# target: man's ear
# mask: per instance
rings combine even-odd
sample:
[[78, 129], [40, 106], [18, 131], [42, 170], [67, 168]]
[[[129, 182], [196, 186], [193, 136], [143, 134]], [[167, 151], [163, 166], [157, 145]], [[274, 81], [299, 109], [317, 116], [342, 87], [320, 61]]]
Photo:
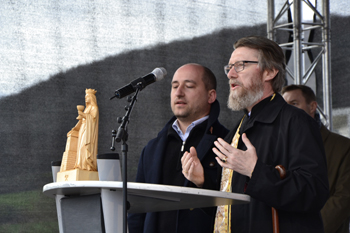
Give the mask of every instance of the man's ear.
[[213, 89], [209, 91], [208, 94], [208, 103], [211, 104], [216, 100], [217, 95], [216, 90]]
[[314, 118], [317, 108], [317, 102], [316, 101], [312, 101], [309, 105], [310, 109], [310, 112]]
[[265, 70], [263, 73], [263, 81], [267, 81], [267, 82], [272, 80], [278, 73], [279, 71], [277, 69], [273, 68], [272, 70]]

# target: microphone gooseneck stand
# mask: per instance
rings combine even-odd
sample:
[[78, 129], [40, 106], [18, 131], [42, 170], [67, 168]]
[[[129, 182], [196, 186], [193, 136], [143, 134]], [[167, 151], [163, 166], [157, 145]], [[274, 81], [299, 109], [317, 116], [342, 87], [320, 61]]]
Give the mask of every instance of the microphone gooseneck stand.
[[[127, 210], [131, 207], [128, 205], [127, 196], [127, 158], [128, 146], [126, 143], [128, 139], [128, 135], [127, 128], [129, 122], [129, 118], [133, 108], [137, 100], [137, 98], [139, 91], [143, 89], [142, 83], [140, 83], [135, 86], [136, 91], [134, 95], [130, 98], [128, 98], [129, 105], [125, 107], [126, 113], [124, 117], [122, 118], [118, 117], [118, 123], [120, 123], [120, 125], [118, 129], [118, 131], [112, 130], [112, 145], [110, 149], [113, 151], [115, 150], [115, 142], [119, 142], [122, 141], [121, 149], [122, 153], [122, 157], [123, 163], [122, 161], [123, 177], [123, 233], [127, 233]], [[111, 99], [114, 98], [113, 96]]]

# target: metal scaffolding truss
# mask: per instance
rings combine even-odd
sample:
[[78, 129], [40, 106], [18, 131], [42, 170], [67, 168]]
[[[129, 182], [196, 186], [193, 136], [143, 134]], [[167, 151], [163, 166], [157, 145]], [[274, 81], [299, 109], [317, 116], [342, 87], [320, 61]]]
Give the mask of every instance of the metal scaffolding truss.
[[[280, 45], [284, 50], [289, 51], [293, 54], [293, 70], [287, 67], [287, 75], [293, 80], [295, 84], [309, 85], [310, 78], [314, 72], [316, 65], [319, 64], [322, 66], [322, 76], [323, 108], [318, 105], [318, 109], [324, 122], [329, 129], [332, 129], [332, 113], [331, 115], [332, 106], [331, 95], [332, 97], [331, 86], [331, 73], [330, 50], [330, 17], [329, 0], [321, 0], [322, 15], [317, 9], [317, 0], [315, 0], [315, 4], [313, 4], [308, 0], [287, 0], [283, 5], [279, 12], [275, 15], [275, 0], [268, 0], [268, 5], [267, 34], [268, 38], [276, 41], [276, 35], [277, 31], [287, 32], [291, 34], [292, 41], [284, 43], [280, 43]], [[310, 41], [306, 41], [306, 34], [310, 33], [313, 30], [320, 30], [321, 38], [319, 42]], [[313, 11], [313, 21], [303, 21], [303, 7], [307, 7]], [[316, 55], [314, 59], [307, 64], [305, 61], [304, 55], [310, 51], [316, 51]], [[286, 20], [286, 14], [289, 14], [288, 20]], [[290, 14], [294, 15], [292, 21], [290, 15]]]

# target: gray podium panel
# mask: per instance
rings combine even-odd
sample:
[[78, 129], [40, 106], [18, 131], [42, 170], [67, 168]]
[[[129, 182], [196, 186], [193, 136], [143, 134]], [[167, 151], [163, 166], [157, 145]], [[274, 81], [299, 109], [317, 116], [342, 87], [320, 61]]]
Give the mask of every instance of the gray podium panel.
[[61, 202], [63, 233], [84, 233], [89, 232], [100, 233], [104, 232], [103, 220], [102, 215], [101, 199], [99, 193], [94, 195], [77, 196], [69, 197], [64, 197], [59, 201]]

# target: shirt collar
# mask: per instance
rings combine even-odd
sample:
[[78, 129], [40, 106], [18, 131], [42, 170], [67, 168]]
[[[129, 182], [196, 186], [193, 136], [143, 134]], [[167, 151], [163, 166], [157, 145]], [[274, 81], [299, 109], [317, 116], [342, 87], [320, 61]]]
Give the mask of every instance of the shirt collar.
[[172, 125], [172, 127], [182, 140], [182, 141], [186, 141], [192, 129], [196, 126], [200, 124], [209, 118], [209, 115], [206, 116], [195, 121], [190, 124], [187, 128], [185, 133], [184, 135], [180, 128], [178, 124], [178, 120], [176, 119]]

